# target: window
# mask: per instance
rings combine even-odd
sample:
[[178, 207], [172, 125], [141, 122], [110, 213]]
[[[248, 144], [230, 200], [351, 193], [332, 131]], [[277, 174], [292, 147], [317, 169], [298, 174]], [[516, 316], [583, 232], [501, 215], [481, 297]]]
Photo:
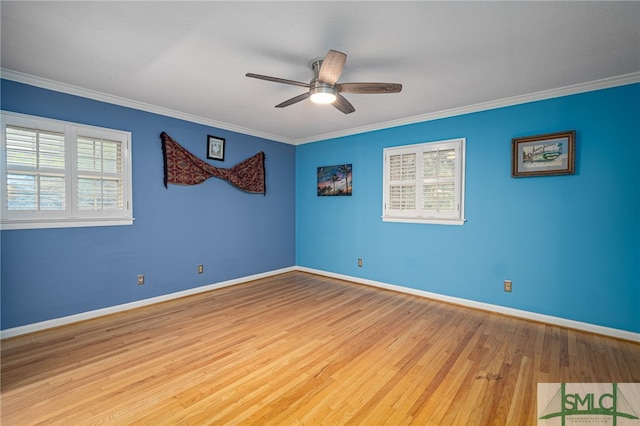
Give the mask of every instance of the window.
[[383, 221], [429, 223], [462, 225], [464, 221], [464, 172], [465, 138], [389, 148], [384, 149], [384, 178]]
[[132, 224], [130, 133], [121, 131], [99, 128], [11, 113], [2, 112], [2, 172], [0, 177], [2, 188], [1, 224], [3, 229], [16, 229], [116, 225]]

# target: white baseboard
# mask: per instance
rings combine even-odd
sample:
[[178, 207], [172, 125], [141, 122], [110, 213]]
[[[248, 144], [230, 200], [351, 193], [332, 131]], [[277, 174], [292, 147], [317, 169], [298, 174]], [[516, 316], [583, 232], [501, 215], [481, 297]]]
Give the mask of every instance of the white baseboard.
[[247, 282], [280, 274], [287, 272], [294, 271], [295, 267], [290, 267], [281, 269], [225, 281], [164, 295], [123, 304], [81, 313], [16, 327], [0, 331], [0, 339], [3, 339], [56, 327], [103, 316], [162, 302], [187, 296]]
[[0, 331], [0, 339], [4, 339], [95, 318], [149, 305], [196, 294], [293, 271], [301, 271], [357, 283], [370, 286], [446, 302], [462, 306], [506, 315], [592, 333], [636, 342], [640, 342], [640, 333], [637, 333], [551, 316], [465, 299], [443, 295], [422, 290], [345, 275], [304, 267], [294, 266], [203, 286], [169, 294], [105, 308], [85, 312], [68, 316], [20, 326]]
[[423, 297], [467, 307], [539, 322], [616, 338], [636, 342], [640, 342], [640, 333], [636, 333], [624, 330], [617, 329], [546, 315], [465, 299], [434, 293], [422, 290], [345, 275], [303, 267], [295, 267], [296, 270], [353, 282], [365, 285]]

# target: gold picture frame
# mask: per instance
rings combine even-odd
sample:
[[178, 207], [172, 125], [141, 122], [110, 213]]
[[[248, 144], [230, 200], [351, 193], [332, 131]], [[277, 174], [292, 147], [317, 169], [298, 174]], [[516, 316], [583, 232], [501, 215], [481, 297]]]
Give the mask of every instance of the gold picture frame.
[[545, 176], [575, 174], [575, 157], [576, 131], [564, 131], [553, 133], [512, 139], [512, 177]]

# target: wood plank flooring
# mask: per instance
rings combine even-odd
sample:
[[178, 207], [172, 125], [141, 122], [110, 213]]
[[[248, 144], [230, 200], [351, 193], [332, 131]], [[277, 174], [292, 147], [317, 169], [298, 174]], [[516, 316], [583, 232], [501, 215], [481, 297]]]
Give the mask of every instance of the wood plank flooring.
[[638, 344], [498, 315], [300, 272], [293, 272], [50, 330], [3, 340], [2, 345], [1, 421], [3, 426], [45, 424], [72, 425], [106, 424], [123, 425], [343, 425], [535, 425], [537, 382], [640, 382], [640, 348]]

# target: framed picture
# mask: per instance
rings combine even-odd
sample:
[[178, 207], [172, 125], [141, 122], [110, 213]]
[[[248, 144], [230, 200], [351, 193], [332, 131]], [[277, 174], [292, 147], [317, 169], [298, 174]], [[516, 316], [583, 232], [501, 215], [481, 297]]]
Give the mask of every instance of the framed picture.
[[554, 175], [575, 174], [575, 131], [560, 132], [528, 137], [516, 138], [512, 139], [512, 177], [543, 176]]
[[344, 164], [342, 165], [317, 167], [317, 196], [352, 196], [352, 164]]
[[209, 135], [208, 134], [207, 153], [207, 158], [215, 160], [224, 161], [225, 140], [226, 139]]

